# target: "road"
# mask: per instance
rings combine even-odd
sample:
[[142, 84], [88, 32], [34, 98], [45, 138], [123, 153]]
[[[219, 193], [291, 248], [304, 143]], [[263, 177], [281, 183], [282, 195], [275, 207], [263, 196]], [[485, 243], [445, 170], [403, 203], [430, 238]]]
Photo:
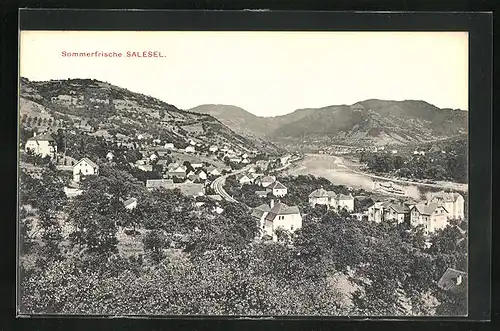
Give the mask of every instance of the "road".
[[241, 169], [219, 177], [212, 182], [211, 187], [214, 191], [224, 199], [230, 202], [233, 202], [238, 203], [238, 201], [233, 198], [224, 190], [223, 186], [227, 177], [229, 176], [238, 174], [246, 171], [251, 167], [255, 165], [251, 164], [250, 164]]

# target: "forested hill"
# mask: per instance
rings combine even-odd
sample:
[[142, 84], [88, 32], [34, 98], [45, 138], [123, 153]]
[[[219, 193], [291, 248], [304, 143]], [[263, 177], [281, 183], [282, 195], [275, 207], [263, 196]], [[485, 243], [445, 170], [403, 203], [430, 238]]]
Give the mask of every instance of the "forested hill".
[[210, 115], [181, 110], [174, 106], [155, 98], [141, 94], [94, 79], [74, 79], [34, 82], [21, 77], [20, 86], [20, 106], [21, 122], [24, 126], [29, 119], [31, 126], [38, 126], [44, 129], [55, 129], [62, 127], [77, 129], [81, 127], [88, 128], [92, 135], [117, 138], [124, 141], [140, 134], [147, 134], [159, 138], [164, 141], [170, 141], [182, 148], [191, 140], [203, 144], [228, 144], [238, 149], [247, 151], [260, 150], [272, 152], [276, 150], [275, 146], [264, 141], [241, 136]]
[[442, 109], [423, 101], [416, 100], [392, 101], [371, 99], [350, 105], [336, 105], [319, 108], [299, 109], [287, 115], [272, 117], [257, 117], [237, 107], [221, 105], [204, 105], [191, 109], [200, 113], [211, 114], [233, 129], [238, 132], [249, 131], [255, 135], [265, 137], [276, 142], [305, 141], [322, 141], [326, 140], [337, 143], [356, 145], [376, 145], [418, 143], [456, 136], [467, 132], [468, 112], [457, 109]]

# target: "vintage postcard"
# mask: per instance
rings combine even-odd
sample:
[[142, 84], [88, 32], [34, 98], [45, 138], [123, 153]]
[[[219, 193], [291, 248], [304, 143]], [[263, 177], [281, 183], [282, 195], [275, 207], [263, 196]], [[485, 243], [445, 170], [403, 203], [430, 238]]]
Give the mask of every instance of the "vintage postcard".
[[469, 43], [468, 32], [192, 31], [20, 31], [19, 124], [19, 271], [18, 310], [20, 314], [104, 315], [309, 316], [467, 316], [468, 287], [468, 167]]

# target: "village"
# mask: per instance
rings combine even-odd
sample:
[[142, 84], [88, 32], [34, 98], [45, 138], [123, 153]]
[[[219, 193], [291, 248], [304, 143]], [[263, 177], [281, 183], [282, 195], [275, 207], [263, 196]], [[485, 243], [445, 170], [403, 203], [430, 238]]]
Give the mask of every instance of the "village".
[[[469, 154], [469, 107], [466, 77], [460, 73], [467, 63], [467, 35], [425, 33], [425, 38], [412, 39], [413, 34], [347, 32], [267, 33], [157, 31], [144, 36], [136, 31], [100, 31], [49, 33], [31, 30], [20, 34], [17, 118], [17, 229], [16, 308], [17, 316], [89, 316], [174, 318], [218, 316], [252, 318], [346, 317], [350, 318], [466, 317], [469, 313], [470, 258], [469, 227], [487, 218], [470, 212], [469, 178], [474, 181], [477, 170], [469, 176]], [[76, 41], [88, 49], [159, 47], [166, 59], [91, 59], [62, 57], [48, 46]], [[478, 211], [487, 214], [488, 200], [473, 196], [487, 207]], [[296, 53], [297, 47], [306, 49], [308, 54]], [[455, 93], [444, 93], [443, 86]], [[446, 61], [449, 55], [458, 61]]]
[[[232, 150], [229, 145], [220, 146], [202, 146], [190, 140], [188, 146], [180, 150], [172, 143], [152, 139], [151, 144], [143, 143], [141, 153], [144, 157], [129, 166], [148, 172], [156, 172], [159, 178], [146, 179], [145, 186], [149, 190], [162, 188], [168, 190], [179, 189], [183, 195], [193, 198], [205, 196], [219, 202], [225, 197], [229, 200], [237, 201], [227, 195], [224, 189], [215, 187], [217, 177], [222, 184], [228, 176], [232, 175], [240, 186], [255, 185], [259, 187], [253, 194], [261, 198], [270, 197], [270, 202], [254, 207], [250, 207], [261, 231], [259, 238], [270, 238], [276, 241], [278, 229], [294, 232], [302, 227], [303, 214], [297, 206], [289, 206], [279, 201], [294, 187], [288, 188], [280, 182], [274, 174], [295, 160], [290, 154], [271, 160], [254, 160], [254, 155]], [[360, 220], [378, 223], [385, 221], [392, 221], [399, 225], [414, 226], [423, 226], [426, 236], [446, 227], [451, 219], [464, 219], [464, 197], [456, 192], [434, 192], [429, 199], [424, 201], [416, 201], [405, 196], [403, 190], [395, 188], [390, 185], [379, 184], [378, 189], [383, 188], [391, 196], [384, 199], [377, 199], [363, 208], [355, 208], [356, 199], [351, 193], [343, 194], [321, 188], [311, 191], [307, 198], [310, 207], [325, 206], [328, 210], [343, 211]], [[64, 190], [69, 199], [82, 193], [78, 185], [86, 176], [99, 176], [99, 165], [87, 156], [80, 160], [72, 161], [72, 165], [58, 165], [59, 169], [72, 172], [72, 183]], [[29, 138], [23, 152], [53, 159], [63, 157], [58, 154], [54, 139], [49, 132]], [[135, 196], [124, 200], [124, 204], [127, 209], [132, 209], [138, 204]], [[206, 153], [202, 156], [194, 153], [199, 149], [205, 149]], [[106, 158], [111, 162], [114, 156], [112, 152], [108, 152]], [[145, 140], [141, 134], [138, 139]], [[202, 206], [202, 201], [195, 206]]]

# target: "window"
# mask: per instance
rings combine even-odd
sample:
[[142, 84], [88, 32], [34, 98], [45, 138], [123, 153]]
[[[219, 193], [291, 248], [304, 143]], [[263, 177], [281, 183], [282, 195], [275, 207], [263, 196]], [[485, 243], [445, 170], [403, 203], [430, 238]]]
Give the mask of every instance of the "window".
[[291, 232], [292, 230], [293, 232], [294, 227], [292, 224], [290, 227]]

